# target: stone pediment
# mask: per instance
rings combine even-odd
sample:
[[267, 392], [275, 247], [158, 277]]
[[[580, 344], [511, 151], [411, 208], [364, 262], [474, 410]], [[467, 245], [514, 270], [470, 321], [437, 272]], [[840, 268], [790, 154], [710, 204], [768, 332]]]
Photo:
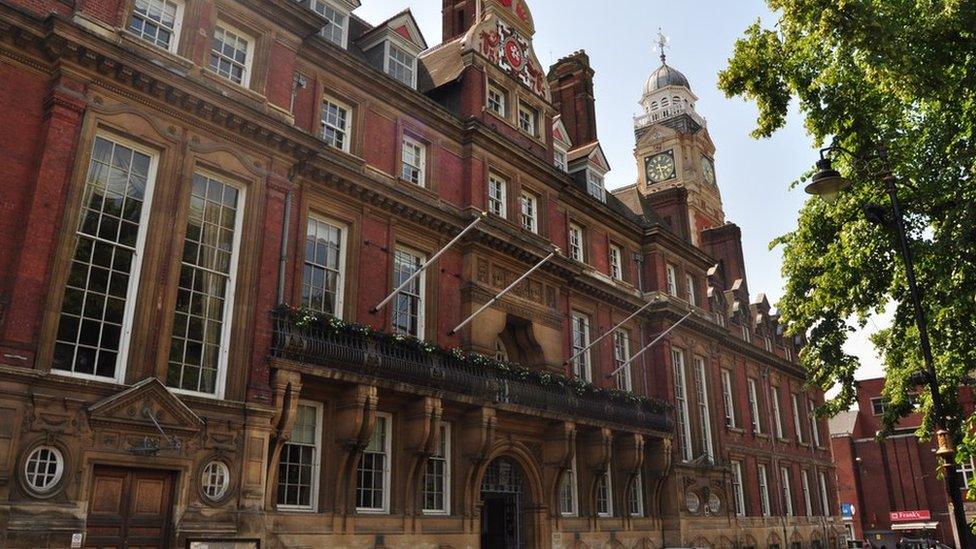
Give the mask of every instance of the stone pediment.
[[204, 421], [156, 378], [148, 378], [99, 401], [88, 407], [89, 420], [92, 426], [116, 428], [132, 431], [159, 433], [154, 419], [165, 432], [178, 432], [184, 434], [197, 433], [204, 425]]

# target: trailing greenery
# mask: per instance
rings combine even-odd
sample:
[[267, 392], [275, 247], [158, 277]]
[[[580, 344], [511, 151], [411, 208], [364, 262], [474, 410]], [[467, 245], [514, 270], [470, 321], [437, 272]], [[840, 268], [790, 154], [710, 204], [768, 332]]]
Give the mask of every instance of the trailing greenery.
[[346, 336], [365, 341], [370, 340], [380, 343], [393, 344], [442, 359], [456, 361], [480, 370], [493, 371], [498, 377], [519, 381], [525, 381], [543, 386], [570, 390], [582, 397], [589, 396], [608, 399], [616, 402], [639, 406], [654, 413], [667, 413], [668, 405], [660, 400], [648, 398], [631, 392], [599, 387], [578, 378], [571, 378], [559, 373], [543, 369], [532, 369], [520, 364], [498, 360], [479, 353], [469, 352], [459, 348], [446, 349], [410, 336], [380, 331], [362, 323], [349, 323], [325, 313], [283, 305], [278, 308], [277, 313], [290, 317], [296, 328], [313, 330], [325, 335]]
[[[965, 432], [957, 459], [967, 461], [976, 449], [975, 417], [961, 417], [957, 389], [971, 379], [976, 368], [976, 186], [976, 3], [972, 0], [766, 0], [779, 19], [771, 26], [757, 20], [737, 43], [727, 67], [720, 75], [719, 86], [727, 95], [745, 97], [758, 105], [759, 115], [754, 137], [768, 137], [785, 124], [791, 101], [798, 108], [815, 143], [840, 145], [863, 158], [871, 156], [881, 144], [891, 149], [888, 165], [897, 181], [916, 260], [942, 394], [947, 402], [954, 433]], [[868, 222], [860, 209], [868, 201], [890, 207], [878, 173], [885, 168], [876, 161], [843, 160], [834, 165], [852, 180], [853, 187], [832, 204], [813, 197], [802, 208], [796, 230], [773, 241], [772, 246], [783, 246], [786, 292], [778, 306], [790, 334], [806, 334], [810, 342], [799, 356], [814, 385], [826, 389], [839, 384], [841, 392], [821, 412], [834, 413], [854, 403], [857, 360], [842, 349], [854, 329], [865, 327], [870, 317], [892, 306], [893, 324], [872, 337], [886, 368], [885, 398], [890, 402], [883, 420], [887, 430], [914, 408], [910, 394], [921, 391], [920, 404], [927, 418], [919, 434], [927, 437], [932, 431], [931, 397], [909, 379], [924, 368], [903, 266], [894, 231]]]

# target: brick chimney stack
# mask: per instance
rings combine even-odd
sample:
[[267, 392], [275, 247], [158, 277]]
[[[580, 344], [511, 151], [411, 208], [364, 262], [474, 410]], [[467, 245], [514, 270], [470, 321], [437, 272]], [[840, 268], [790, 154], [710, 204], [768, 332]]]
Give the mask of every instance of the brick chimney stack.
[[597, 141], [597, 133], [593, 84], [594, 71], [591, 67], [588, 55], [582, 49], [558, 61], [549, 69], [548, 80], [552, 93], [553, 105], [560, 114], [563, 122], [575, 147]]
[[478, 0], [442, 0], [443, 36], [443, 42], [447, 42], [463, 34], [474, 25], [477, 14], [477, 6]]

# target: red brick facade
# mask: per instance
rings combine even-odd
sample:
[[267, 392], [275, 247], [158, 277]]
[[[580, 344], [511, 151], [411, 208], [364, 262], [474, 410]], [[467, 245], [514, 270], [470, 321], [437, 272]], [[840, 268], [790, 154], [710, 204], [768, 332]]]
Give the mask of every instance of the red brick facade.
[[[902, 418], [892, 434], [879, 443], [875, 436], [882, 428], [880, 409], [883, 404], [882, 392], [885, 380], [878, 378], [858, 382], [857, 410], [846, 413], [831, 421], [831, 444], [837, 466], [838, 497], [840, 503], [853, 505], [853, 516], [844, 520], [853, 531], [854, 539], [869, 541], [876, 547], [893, 547], [902, 538], [933, 538], [952, 546], [953, 538], [944, 483], [936, 472], [941, 469], [936, 457], [934, 441], [921, 441], [915, 434], [923, 419], [919, 413]], [[963, 389], [959, 395], [965, 415], [973, 413], [974, 405], [971, 389]], [[892, 520], [893, 512], [926, 512], [931, 518]], [[967, 501], [966, 510], [970, 520], [976, 511], [976, 504]], [[971, 468], [966, 477], [971, 482], [973, 475]]]
[[[79, 534], [87, 547], [135, 542], [138, 507], [160, 546], [182, 547], [194, 541], [234, 540], [269, 547], [497, 547], [627, 546], [826, 547], [839, 543], [834, 475], [822, 422], [807, 415], [824, 395], [807, 389], [795, 355], [803, 342], [783, 335], [766, 299], [750, 300], [737, 226], [707, 228], [694, 215], [703, 199], [714, 213], [718, 194], [688, 183], [661, 192], [633, 187], [608, 192], [587, 176], [603, 174], [588, 57], [578, 52], [546, 74], [530, 48], [535, 26], [525, 0], [444, 0], [444, 44], [428, 48], [407, 11], [374, 26], [348, 13], [339, 46], [318, 34], [327, 21], [303, 2], [173, 1], [181, 30], [163, 45], [138, 33], [134, 0], [34, 1], [0, 0], [0, 252], [0, 417], [0, 518], [0, 547], [65, 547]], [[84, 249], [122, 234], [88, 227], [93, 201], [109, 196], [97, 155], [106, 141], [131, 160], [112, 159], [111, 169], [131, 171], [123, 192], [144, 192], [145, 214], [121, 220], [136, 226], [132, 277], [116, 287], [97, 278], [110, 268]], [[431, 257], [486, 210], [480, 225], [427, 269], [413, 297], [375, 308], [399, 284], [397, 250]], [[715, 153], [703, 126], [673, 134], [662, 124], [662, 136], [688, 149], [685, 173], [701, 170], [699, 156]], [[336, 271], [334, 310], [295, 310], [310, 299], [317, 261]], [[589, 342], [622, 324], [623, 333], [597, 342], [574, 374], [574, 318], [585, 318]], [[554, 166], [553, 121], [559, 116], [574, 141], [567, 168]], [[308, 235], [315, 219], [336, 230], [336, 263], [314, 251], [327, 238]], [[123, 308], [118, 350], [84, 342], [108, 338], [110, 306]], [[661, 333], [665, 336], [630, 366], [630, 390], [610, 374]], [[394, 75], [392, 50], [414, 60], [414, 88]], [[63, 353], [69, 342], [117, 359], [96, 365]], [[675, 430], [678, 372], [684, 377], [687, 434]], [[502, 299], [490, 299], [554, 251], [554, 257]], [[230, 74], [213, 48], [218, 38], [237, 47]], [[212, 263], [204, 263], [205, 229], [219, 236]], [[581, 258], [571, 258], [570, 226], [582, 228]], [[777, 387], [782, 437], [773, 422], [772, 389]], [[80, 313], [70, 298], [80, 285], [89, 293]], [[487, 302], [492, 305], [461, 331], [453, 329]], [[389, 335], [414, 320], [417, 338]], [[757, 428], [753, 428], [749, 379], [756, 385]], [[503, 91], [506, 108], [490, 107], [491, 89]], [[36, 473], [45, 458], [58, 464], [50, 478]], [[329, 5], [352, 11], [358, 0], [327, 0]], [[767, 495], [758, 490], [760, 466], [767, 468]], [[783, 470], [789, 470], [791, 506], [784, 499]], [[506, 182], [500, 197], [489, 188], [493, 179]], [[138, 153], [147, 158], [147, 173], [136, 172]], [[213, 351], [212, 386], [203, 366]], [[728, 379], [732, 410], [726, 406], [722, 379]], [[791, 401], [799, 402], [796, 434]]]

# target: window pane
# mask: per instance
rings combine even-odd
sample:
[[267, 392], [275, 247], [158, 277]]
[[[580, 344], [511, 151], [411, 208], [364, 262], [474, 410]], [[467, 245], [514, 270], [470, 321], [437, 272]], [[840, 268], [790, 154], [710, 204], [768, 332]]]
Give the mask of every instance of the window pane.
[[[394, 301], [393, 323], [394, 332], [422, 338], [421, 330], [423, 310], [423, 287], [425, 276], [422, 274], [417, 277], [406, 287], [396, 294]], [[394, 256], [394, 287], [399, 287], [423, 265], [426, 258], [403, 249], [397, 249]]]
[[217, 25], [214, 30], [210, 63], [210, 68], [219, 75], [238, 84], [243, 85], [248, 84], [245, 80], [249, 63], [248, 56], [251, 39], [221, 26]]
[[[200, 206], [189, 210], [177, 306], [175, 311], [168, 379], [169, 386], [180, 389], [216, 395], [218, 379], [224, 367], [221, 352], [226, 344], [224, 337], [225, 319], [229, 313], [230, 293], [233, 283], [232, 265], [237, 252], [236, 229], [219, 229], [218, 223], [225, 215], [237, 220], [237, 191], [225, 183], [201, 174], [194, 174], [190, 201]], [[185, 325], [185, 329], [177, 333], [176, 327]], [[233, 200], [222, 200], [226, 196], [234, 196]], [[195, 235], [201, 235], [199, 242], [193, 240]], [[196, 249], [196, 255], [188, 252]]]
[[[76, 243], [62, 302], [53, 368], [84, 374], [115, 378], [125, 319], [125, 307], [135, 289], [132, 275], [137, 264], [133, 261], [139, 236], [148, 214], [143, 207], [152, 182], [148, 180], [152, 157], [101, 136], [95, 138], [85, 186]], [[120, 216], [127, 207], [134, 220], [125, 234], [119, 232]], [[109, 192], [110, 174], [114, 184], [114, 190]]]
[[279, 506], [314, 508], [313, 495], [316, 491], [317, 472], [319, 465], [318, 426], [319, 412], [317, 407], [304, 404], [298, 404], [292, 438], [283, 446], [279, 462], [278, 475], [277, 502]]
[[315, 218], [308, 218], [302, 286], [302, 303], [304, 307], [336, 316], [341, 318], [341, 311], [338, 307], [341, 300], [343, 275], [342, 268], [343, 248], [343, 228]]
[[128, 30], [138, 37], [154, 45], [167, 50], [175, 49], [176, 26], [178, 22], [179, 4], [169, 0], [137, 0], [134, 4]]

